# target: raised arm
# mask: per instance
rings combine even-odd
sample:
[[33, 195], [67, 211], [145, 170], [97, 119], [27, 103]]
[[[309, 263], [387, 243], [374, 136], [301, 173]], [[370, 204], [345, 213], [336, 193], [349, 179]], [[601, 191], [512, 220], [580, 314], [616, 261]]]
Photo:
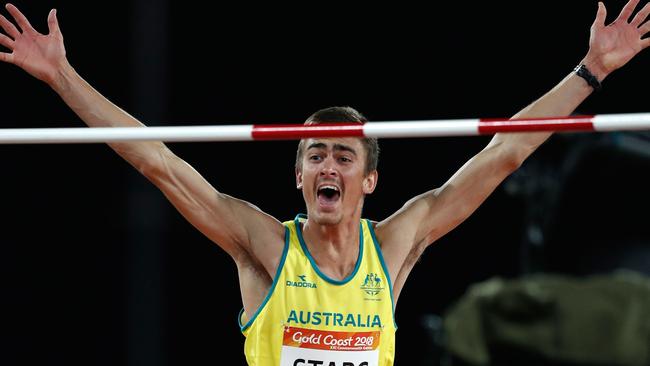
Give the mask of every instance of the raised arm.
[[[429, 245], [464, 221], [496, 188], [506, 177], [519, 167], [526, 158], [549, 137], [551, 133], [517, 133], [513, 134], [497, 134], [484, 149], [466, 163], [443, 185], [410, 200], [396, 213], [377, 225], [377, 236], [382, 242], [382, 248], [388, 261], [392, 262], [394, 274], [403, 273], [403, 264], [412, 262]], [[650, 30], [650, 22], [644, 21], [650, 12], [650, 4], [646, 4], [633, 18], [632, 13], [640, 0], [629, 0], [616, 20], [609, 25], [605, 25], [606, 10], [603, 4], [599, 3], [596, 17], [591, 29], [588, 52], [581, 62], [601, 81], [612, 72], [625, 64], [643, 49], [650, 45], [650, 39], [642, 39]], [[581, 77], [572, 71], [558, 85], [518, 113], [512, 118], [562, 116], [568, 115], [593, 92], [593, 88]], [[400, 277], [395, 280], [399, 286]]]
[[[161, 142], [110, 143], [113, 149], [159, 188], [184, 217], [209, 238], [220, 246], [237, 261], [249, 260], [253, 257], [269, 261], [279, 257], [282, 249], [284, 230], [279, 222], [250, 204], [218, 192], [189, 165], [175, 155]], [[32, 27], [26, 17], [13, 5], [7, 4], [6, 8], [15, 21], [15, 25], [0, 14], [0, 26], [6, 34], [0, 33], [0, 44], [9, 49], [10, 53], [0, 52], [0, 61], [14, 64], [52, 87], [72, 110], [90, 127], [145, 127], [139, 121], [106, 99], [77, 74], [68, 61], [55, 10], [50, 11], [48, 18], [49, 35], [40, 34]]]

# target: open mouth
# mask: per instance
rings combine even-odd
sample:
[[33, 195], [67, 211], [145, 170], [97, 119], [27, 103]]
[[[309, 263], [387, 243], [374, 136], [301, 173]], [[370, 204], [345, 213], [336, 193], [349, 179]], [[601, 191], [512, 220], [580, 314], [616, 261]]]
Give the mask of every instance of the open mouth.
[[340, 197], [340, 192], [339, 188], [333, 185], [324, 185], [318, 188], [317, 193], [318, 200], [321, 206], [326, 207], [331, 207], [335, 205], [339, 201]]

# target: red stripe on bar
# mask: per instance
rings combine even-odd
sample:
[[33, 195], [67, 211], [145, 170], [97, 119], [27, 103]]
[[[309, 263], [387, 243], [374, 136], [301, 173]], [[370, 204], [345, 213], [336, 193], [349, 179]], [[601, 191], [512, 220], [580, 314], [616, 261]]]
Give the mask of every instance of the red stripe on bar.
[[262, 125], [253, 125], [252, 136], [254, 140], [274, 140], [291, 139], [314, 138], [339, 137], [364, 137], [363, 124], [322, 123], [324, 124], [310, 125], [284, 124]]
[[544, 131], [594, 131], [593, 120], [594, 115], [585, 115], [583, 116], [557, 117], [546, 118], [506, 119], [479, 119], [479, 134], [491, 134], [501, 132], [521, 132]]

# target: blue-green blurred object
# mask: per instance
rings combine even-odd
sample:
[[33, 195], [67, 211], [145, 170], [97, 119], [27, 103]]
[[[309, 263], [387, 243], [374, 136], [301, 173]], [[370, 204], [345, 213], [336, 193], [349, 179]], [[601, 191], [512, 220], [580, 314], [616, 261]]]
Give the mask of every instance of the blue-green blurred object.
[[637, 272], [627, 271], [617, 271], [610, 274], [602, 274], [585, 277], [575, 277], [553, 274], [538, 274], [511, 280], [496, 278], [472, 286], [467, 293], [443, 315], [443, 329], [446, 338], [445, 347], [455, 358], [472, 365], [485, 365], [536, 364], [606, 365], [633, 366], [650, 365], [650, 278]]

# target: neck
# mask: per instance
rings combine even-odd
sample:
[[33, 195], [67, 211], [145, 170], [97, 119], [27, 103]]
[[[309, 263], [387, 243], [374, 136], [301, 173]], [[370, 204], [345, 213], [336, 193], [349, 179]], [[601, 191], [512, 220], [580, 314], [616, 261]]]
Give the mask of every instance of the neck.
[[355, 267], [358, 259], [359, 253], [360, 217], [355, 217], [343, 221], [335, 225], [322, 225], [308, 219], [304, 224], [303, 229], [303, 236], [306, 244], [319, 269], [328, 276], [334, 279], [341, 280], [351, 274]]

